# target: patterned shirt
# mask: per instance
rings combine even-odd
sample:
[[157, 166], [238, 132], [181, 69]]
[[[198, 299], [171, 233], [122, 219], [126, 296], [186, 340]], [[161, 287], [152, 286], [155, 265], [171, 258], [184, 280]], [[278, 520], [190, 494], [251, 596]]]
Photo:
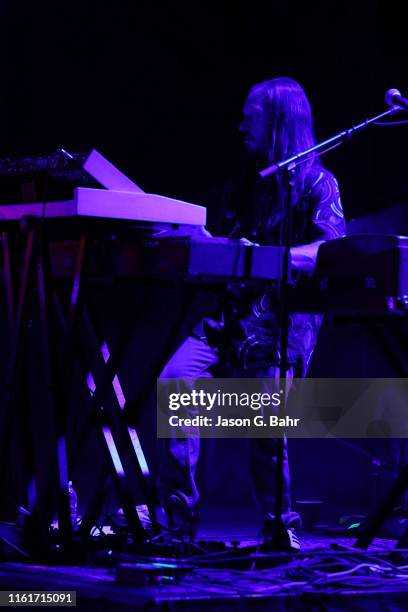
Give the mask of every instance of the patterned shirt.
[[[204, 319], [192, 332], [205, 341], [220, 348], [224, 355], [224, 359], [237, 367], [260, 371], [280, 362], [281, 329], [277, 313], [275, 284], [271, 283], [259, 290], [232, 284], [227, 292], [220, 314]], [[320, 165], [311, 167], [306, 175], [303, 188], [292, 211], [292, 246], [311, 243], [320, 240], [330, 240], [345, 235], [345, 223], [337, 181], [331, 173]], [[271, 245], [279, 245], [280, 219], [273, 185], [263, 185], [260, 193], [256, 194], [252, 219], [241, 216], [242, 221], [237, 223], [235, 229], [255, 242]], [[294, 367], [296, 376], [305, 375], [317, 338], [322, 319], [320, 315], [292, 313], [289, 317], [288, 346], [288, 360]]]

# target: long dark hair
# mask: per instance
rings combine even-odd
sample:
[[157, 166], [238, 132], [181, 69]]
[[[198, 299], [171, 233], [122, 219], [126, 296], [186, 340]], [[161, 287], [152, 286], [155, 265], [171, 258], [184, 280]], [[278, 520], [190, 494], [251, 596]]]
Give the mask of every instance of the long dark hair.
[[[286, 77], [280, 77], [256, 84], [251, 89], [247, 98], [247, 102], [253, 102], [262, 108], [266, 124], [269, 130], [264, 151], [262, 155], [267, 165], [281, 161], [313, 146], [316, 141], [313, 124], [313, 119], [309, 101], [303, 88], [293, 79]], [[258, 203], [256, 214], [256, 226], [266, 229], [276, 222], [278, 213], [276, 209], [278, 194], [282, 188], [280, 175], [275, 175], [270, 186], [266, 190], [268, 196]], [[295, 206], [302, 204], [302, 196], [307, 188], [305, 183], [312, 167], [319, 168], [321, 164], [319, 158], [313, 156], [297, 167], [294, 186], [295, 192], [294, 202]]]
[[[310, 103], [303, 88], [293, 79], [286, 77], [279, 77], [256, 84], [251, 88], [246, 99], [246, 104], [253, 103], [262, 110], [268, 131], [264, 151], [258, 151], [256, 168], [247, 165], [248, 157], [244, 158], [243, 168], [235, 182], [237, 186], [234, 190], [232, 208], [238, 211], [238, 222], [232, 233], [241, 231], [246, 236], [252, 228], [267, 234], [278, 221], [280, 214], [277, 206], [280, 193], [284, 193], [279, 175], [274, 175], [265, 181], [257, 181], [256, 197], [252, 198], [250, 185], [260, 169], [270, 164], [281, 161], [313, 146], [316, 142]], [[312, 168], [318, 171], [321, 166], [319, 157], [311, 157], [307, 162], [300, 164], [297, 168], [295, 182], [295, 205], [302, 205], [302, 196], [307, 190], [306, 180], [313, 175]], [[253, 199], [253, 207], [247, 206]]]
[[[265, 152], [265, 160], [270, 163], [280, 161], [314, 145], [315, 138], [312, 115], [309, 101], [302, 87], [293, 79], [286, 77], [280, 77], [259, 83], [252, 87], [248, 95], [247, 101], [254, 100], [262, 109], [265, 115], [265, 119], [270, 130]], [[311, 164], [316, 160], [312, 159], [304, 167]]]

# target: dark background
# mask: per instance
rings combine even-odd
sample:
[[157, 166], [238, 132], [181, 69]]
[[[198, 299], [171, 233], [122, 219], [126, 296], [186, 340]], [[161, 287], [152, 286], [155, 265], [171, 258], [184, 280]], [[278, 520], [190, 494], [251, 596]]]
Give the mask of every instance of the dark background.
[[[0, 157], [53, 152], [60, 145], [71, 151], [96, 148], [146, 190], [209, 206], [211, 216], [219, 204], [216, 194], [233, 172], [241, 147], [238, 128], [243, 102], [251, 84], [283, 74], [295, 78], [305, 87], [313, 107], [319, 140], [385, 109], [384, 92], [394, 86], [408, 96], [406, 19], [394, 3], [377, 0], [334, 0], [323, 2], [252, 0], [248, 2], [145, 2], [119, 0], [21, 3], [10, 0], [1, 2], [0, 13], [1, 32]], [[369, 129], [326, 157], [326, 164], [339, 178], [346, 220], [408, 201], [407, 170], [407, 126]], [[322, 498], [333, 517], [341, 511], [367, 510], [371, 503], [371, 462], [338, 443], [322, 441], [300, 441], [293, 444], [292, 456], [295, 496]], [[246, 503], [248, 484], [236, 444], [230, 441], [221, 448], [209, 443], [201, 475], [204, 498]], [[351, 351], [326, 339], [324, 364], [349, 357]], [[169, 325], [164, 303], [160, 320], [162, 328]], [[87, 488], [78, 473], [80, 497]], [[145, 325], [144, 348], [150, 336]]]
[[[394, 3], [377, 0], [333, 0], [329, 2], [254, 0], [246, 3], [201, 1], [153, 2], [136, 1], [38, 2], [23, 3], [7, 0], [1, 7], [2, 119], [0, 149], [1, 156], [50, 152], [60, 145], [70, 150], [97, 148], [147, 190], [217, 207], [214, 188], [230, 176], [240, 145], [238, 127], [242, 105], [251, 84], [280, 75], [292, 76], [306, 88], [313, 106], [318, 137], [322, 139], [385, 109], [384, 92], [393, 86], [408, 92], [406, 21]], [[407, 126], [371, 129], [326, 158], [326, 163], [339, 179], [347, 218], [407, 201], [406, 164]]]

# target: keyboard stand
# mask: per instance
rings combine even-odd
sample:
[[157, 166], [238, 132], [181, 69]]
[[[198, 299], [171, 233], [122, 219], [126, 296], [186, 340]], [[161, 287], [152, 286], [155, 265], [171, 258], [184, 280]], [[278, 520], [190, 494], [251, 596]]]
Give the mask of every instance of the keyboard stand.
[[[58, 520], [63, 540], [66, 545], [71, 538], [71, 526], [68, 489], [68, 471], [65, 436], [61, 426], [61, 413], [56, 410], [57, 398], [56, 346], [52, 326], [48, 249], [42, 226], [38, 221], [30, 220], [27, 228], [21, 276], [16, 307], [14, 310], [13, 276], [11, 262], [16, 266], [18, 261], [18, 249], [11, 250], [12, 232], [3, 231], [4, 267], [10, 334], [8, 367], [3, 405], [0, 447], [0, 458], [2, 465], [6, 467], [6, 459], [10, 447], [12, 420], [20, 416], [22, 422], [29, 430], [25, 437], [30, 447], [26, 453], [26, 460], [33, 463], [26, 468], [29, 474], [27, 492], [28, 504], [31, 515], [29, 522], [32, 541], [43, 550], [48, 538], [48, 527], [55, 513], [51, 509], [51, 499], [58, 513]], [[57, 465], [60, 495], [57, 504], [55, 497], [55, 465]], [[21, 414], [28, 405], [28, 415]], [[7, 469], [3, 472], [3, 488]]]
[[[29, 404], [29, 419], [20, 418], [28, 427], [26, 458], [30, 462], [27, 492], [28, 504], [31, 515], [26, 524], [26, 542], [30, 549], [41, 554], [50, 549], [50, 525], [57, 512], [59, 543], [66, 554], [71, 550], [73, 534], [68, 491], [69, 471], [76, 459], [70, 456], [67, 441], [67, 425], [73, 416], [72, 393], [73, 381], [79, 361], [83, 382], [89, 392], [92, 423], [96, 423], [102, 443], [106, 450], [110, 472], [116, 487], [133, 542], [141, 544], [147, 537], [145, 517], [147, 513], [153, 535], [158, 532], [162, 518], [147, 465], [136, 430], [126, 424], [122, 414], [125, 398], [119, 398], [115, 390], [117, 366], [126, 350], [135, 321], [126, 321], [114, 346], [108, 349], [106, 342], [100, 343], [85, 303], [87, 273], [91, 244], [86, 235], [81, 235], [70, 295], [68, 313], [66, 315], [52, 279], [47, 236], [41, 220], [30, 219], [28, 223], [17, 305], [14, 309], [12, 262], [17, 262], [17, 253], [11, 252], [12, 232], [9, 228], [2, 231], [4, 278], [10, 334], [10, 353], [0, 433], [0, 461], [5, 465], [12, 436], [11, 429], [12, 420]], [[97, 505], [92, 498], [93, 512], [86, 512], [80, 532], [83, 538], [93, 527], [91, 519]], [[57, 342], [62, 336], [62, 345]], [[0, 484], [4, 488], [5, 478]]]

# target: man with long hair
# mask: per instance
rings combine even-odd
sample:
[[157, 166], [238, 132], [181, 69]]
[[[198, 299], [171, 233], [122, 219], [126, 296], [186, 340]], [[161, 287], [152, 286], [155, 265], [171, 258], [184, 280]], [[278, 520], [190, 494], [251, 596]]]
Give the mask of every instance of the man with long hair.
[[[161, 378], [201, 378], [214, 376], [221, 367], [230, 367], [234, 376], [275, 378], [281, 355], [279, 351], [282, 331], [274, 302], [276, 293], [271, 282], [260, 291], [231, 285], [219, 310], [201, 321], [168, 362], [161, 374]], [[283, 160], [312, 146], [315, 142], [311, 109], [305, 92], [297, 82], [288, 78], [276, 78], [256, 85], [251, 89], [244, 105], [241, 131], [255, 170]], [[322, 164], [319, 158], [312, 157], [296, 169], [293, 182], [291, 247], [290, 251], [291, 265], [301, 273], [313, 271], [318, 248], [322, 242], [344, 235], [345, 225], [337, 183], [333, 176]], [[200, 441], [197, 437], [182, 439], [172, 438], [165, 440], [160, 473], [160, 493], [172, 526], [193, 538], [195, 529], [197, 503], [199, 498], [195, 480]], [[235, 201], [235, 224], [230, 236], [266, 245], [280, 245], [283, 218], [287, 213], [283, 180], [279, 173], [262, 182], [256, 181], [239, 189]], [[254, 487], [266, 522], [269, 526], [274, 520], [277, 441], [268, 438], [249, 440]], [[291, 314], [289, 318], [288, 345], [288, 361], [291, 365], [289, 376], [305, 376], [316, 341], [322, 318], [317, 315]], [[289, 465], [285, 445], [283, 477], [283, 521], [288, 528], [293, 527], [300, 517], [290, 509]]]

